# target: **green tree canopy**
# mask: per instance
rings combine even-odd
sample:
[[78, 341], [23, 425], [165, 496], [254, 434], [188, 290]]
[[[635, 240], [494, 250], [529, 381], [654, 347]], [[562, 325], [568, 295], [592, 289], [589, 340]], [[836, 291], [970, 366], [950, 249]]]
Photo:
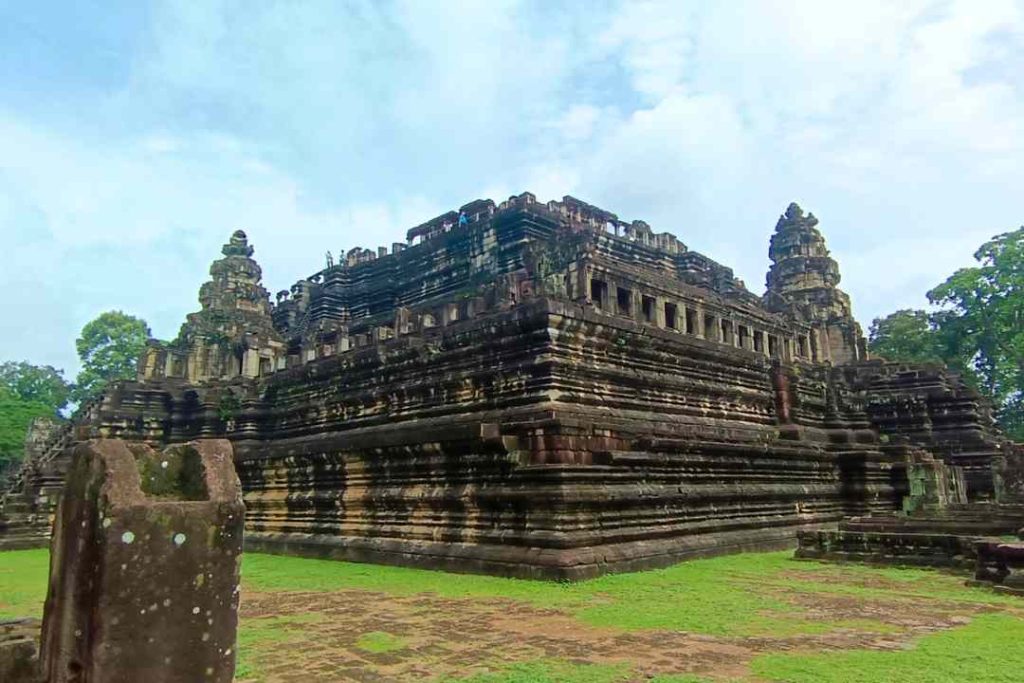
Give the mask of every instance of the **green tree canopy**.
[[927, 294], [929, 300], [941, 309], [933, 317], [949, 339], [956, 340], [958, 355], [967, 360], [977, 376], [979, 384], [994, 402], [1004, 427], [1016, 437], [1024, 436], [1022, 406], [1024, 390], [1024, 226], [1014, 231], [999, 235], [982, 245], [974, 255], [980, 265], [959, 270]]
[[922, 310], [901, 309], [883, 318], [875, 318], [869, 329], [869, 348], [872, 354], [889, 360], [915, 362], [945, 362], [938, 332], [933, 328], [929, 314]]
[[64, 378], [63, 371], [49, 366], [38, 366], [25, 362], [8, 361], [0, 364], [0, 385], [8, 391], [10, 395], [23, 401], [41, 403], [52, 407], [54, 413], [66, 407], [72, 387]]
[[984, 385], [992, 395], [1004, 399], [1024, 389], [1024, 278], [1024, 226], [1015, 231], [1003, 234], [984, 244], [974, 255], [980, 266], [961, 269], [928, 293], [929, 301], [942, 308], [942, 323], [961, 343], [964, 349], [971, 352], [971, 359]]
[[23, 449], [29, 426], [33, 419], [39, 417], [56, 417], [55, 408], [50, 404], [39, 401], [25, 400], [11, 392], [6, 386], [0, 385], [0, 474], [23, 458]]
[[100, 394], [108, 383], [120, 379], [131, 379], [135, 377], [137, 360], [142, 353], [151, 333], [146, 321], [119, 311], [108, 311], [86, 324], [76, 342], [76, 348], [83, 367], [77, 377], [74, 398], [79, 402], [88, 400]]
[[999, 235], [982, 245], [974, 255], [979, 265], [959, 270], [928, 293], [929, 300], [937, 308], [931, 313], [919, 310], [901, 310], [872, 322], [869, 340], [871, 352], [886, 359], [919, 362], [940, 361], [957, 371], [992, 401], [1002, 426], [1013, 438], [1024, 439], [1024, 227], [1015, 231]]
[[36, 366], [26, 362], [0, 362], [0, 472], [22, 459], [24, 444], [29, 426], [34, 418], [41, 417], [57, 418], [59, 412], [67, 405], [71, 387], [65, 380], [62, 371], [49, 366]]

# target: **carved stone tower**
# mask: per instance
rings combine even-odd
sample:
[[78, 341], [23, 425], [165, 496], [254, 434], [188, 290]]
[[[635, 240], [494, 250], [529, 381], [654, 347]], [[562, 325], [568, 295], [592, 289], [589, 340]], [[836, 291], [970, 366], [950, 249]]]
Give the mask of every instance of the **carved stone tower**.
[[849, 296], [837, 286], [840, 281], [839, 264], [830, 256], [824, 238], [816, 227], [818, 220], [812, 213], [806, 215], [796, 203], [791, 203], [784, 214], [780, 217], [770, 243], [769, 254], [772, 264], [767, 276], [767, 291], [764, 304], [772, 311], [788, 313], [812, 325], [810, 353], [814, 359], [840, 364], [866, 358], [866, 343], [860, 326], [853, 317]]
[[152, 343], [140, 369], [143, 378], [158, 376], [182, 377], [192, 382], [241, 376], [256, 377], [277, 370], [286, 354], [286, 344], [273, 326], [269, 293], [261, 284], [262, 270], [252, 257], [253, 251], [243, 230], [236, 230], [222, 249], [223, 258], [213, 262], [210, 268], [211, 280], [202, 285], [199, 292], [200, 311], [189, 314], [181, 328], [177, 339], [165, 348], [158, 343]]

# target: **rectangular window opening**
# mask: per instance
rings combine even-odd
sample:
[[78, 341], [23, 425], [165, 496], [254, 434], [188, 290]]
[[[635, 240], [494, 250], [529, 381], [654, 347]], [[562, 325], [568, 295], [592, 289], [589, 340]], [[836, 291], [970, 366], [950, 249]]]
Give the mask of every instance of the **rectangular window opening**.
[[675, 330], [677, 327], [677, 308], [676, 304], [666, 302], [664, 306], [666, 328]]
[[641, 302], [642, 304], [642, 311], [645, 322], [652, 323], [656, 322], [656, 300], [652, 297], [646, 296], [642, 296]]
[[631, 315], [632, 311], [632, 292], [628, 289], [617, 287], [617, 309], [619, 314], [624, 315]]
[[714, 341], [719, 341], [719, 333], [720, 331], [717, 325], [717, 319], [713, 316], [707, 315], [704, 320], [705, 327], [704, 334], [705, 338]]
[[607, 307], [607, 302], [608, 286], [606, 282], [596, 279], [592, 279], [591, 282], [590, 293], [592, 302], [597, 308], [602, 309]]
[[734, 345], [733, 328], [732, 322], [728, 320], [723, 320], [721, 323], [721, 339], [725, 344]]

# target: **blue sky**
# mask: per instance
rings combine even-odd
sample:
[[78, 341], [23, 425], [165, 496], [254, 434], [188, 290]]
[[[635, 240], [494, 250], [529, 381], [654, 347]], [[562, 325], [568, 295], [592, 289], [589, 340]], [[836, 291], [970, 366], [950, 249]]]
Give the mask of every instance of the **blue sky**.
[[221, 245], [235, 228], [247, 230], [272, 292], [322, 267], [324, 253], [399, 241], [408, 227], [479, 196], [499, 199], [529, 189], [545, 200], [569, 194], [675, 234], [691, 247], [732, 266], [753, 292], [763, 291], [769, 237], [779, 214], [794, 200], [818, 216], [861, 321], [924, 302], [924, 292], [964, 265], [984, 239], [1024, 224], [1024, 2], [622, 2], [406, 2], [30, 2], [0, 4], [0, 279], [5, 296], [0, 357], [78, 370], [73, 341], [84, 322], [114, 307], [145, 318], [158, 338], [174, 337]]

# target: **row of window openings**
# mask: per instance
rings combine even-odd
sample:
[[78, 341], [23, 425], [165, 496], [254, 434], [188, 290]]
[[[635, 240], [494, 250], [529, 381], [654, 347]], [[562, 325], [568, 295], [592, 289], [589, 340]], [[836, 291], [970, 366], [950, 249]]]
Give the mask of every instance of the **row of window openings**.
[[[728, 320], [719, 320], [710, 315], [705, 315], [703, 331], [705, 338], [713, 338], [729, 344], [735, 344], [743, 348], [750, 348], [757, 352], [764, 353], [766, 340], [768, 356], [778, 357], [780, 353], [778, 338], [772, 335], [766, 335], [760, 331], [754, 331], [752, 336], [748, 327], [741, 325], [736, 326], [736, 338], [733, 334], [733, 322]], [[664, 302], [664, 326], [668, 329], [684, 331], [688, 334], [696, 334], [700, 322], [697, 310], [685, 309], [684, 319], [680, 320], [678, 306], [670, 302]], [[633, 299], [631, 290], [617, 286], [616, 291], [616, 304], [618, 313], [627, 316], [632, 316]], [[657, 323], [657, 305], [655, 297], [641, 295], [641, 313], [645, 322]], [[608, 284], [600, 280], [591, 280], [591, 299], [600, 310], [607, 299]], [[806, 356], [806, 340], [800, 336], [797, 340], [798, 347], [797, 351], [800, 356]], [[716, 323], [719, 327], [720, 335], [715, 337]]]

